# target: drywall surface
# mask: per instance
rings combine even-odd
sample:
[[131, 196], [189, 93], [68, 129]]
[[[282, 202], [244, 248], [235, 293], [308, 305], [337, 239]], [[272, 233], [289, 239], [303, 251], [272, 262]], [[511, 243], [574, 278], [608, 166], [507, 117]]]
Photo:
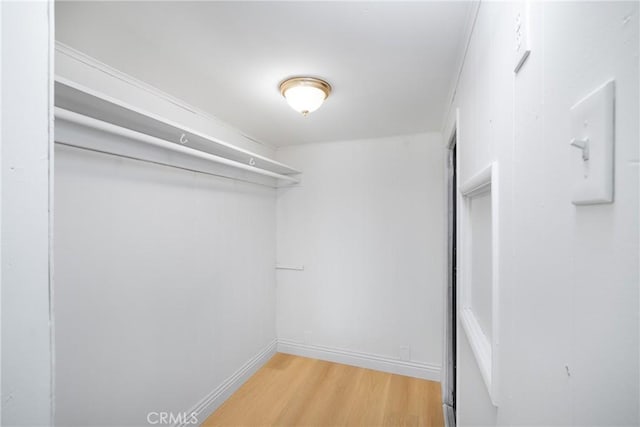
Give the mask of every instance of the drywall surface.
[[[119, 2], [61, 2], [56, 5], [57, 39], [206, 110], [256, 137], [280, 145], [380, 137], [436, 129], [444, 112], [451, 76], [456, 68], [456, 59], [462, 47], [464, 20], [470, 5], [466, 2], [379, 2], [290, 2], [203, 1]], [[278, 90], [281, 80], [299, 73], [327, 78], [336, 90], [327, 102], [330, 108], [323, 108], [305, 120], [285, 103]]]
[[472, 274], [469, 290], [469, 303], [484, 334], [491, 340], [492, 316], [491, 298], [492, 294], [492, 232], [491, 223], [492, 219], [491, 210], [492, 197], [490, 192], [477, 196], [467, 202], [470, 206], [470, 225], [469, 232], [473, 235], [469, 237], [472, 245], [470, 249], [473, 256], [471, 268]]
[[[219, 139], [258, 154], [269, 157], [273, 157], [275, 152], [271, 146], [258, 142], [218, 119], [168, 94], [162, 90], [130, 76], [81, 52], [63, 44], [56, 43], [55, 70], [56, 78], [69, 81], [93, 90], [97, 90], [102, 94], [115, 98], [119, 101], [146, 112], [180, 124], [185, 127]], [[73, 25], [67, 22], [60, 22], [59, 25]]]
[[[447, 138], [459, 108], [460, 183], [464, 181], [493, 161], [500, 163], [500, 320], [499, 342], [500, 374], [498, 408], [492, 407], [463, 330], [459, 328], [458, 417], [459, 425], [518, 424], [541, 425], [637, 425], [639, 421], [639, 220], [639, 145], [638, 68], [639, 46], [638, 2], [530, 2], [531, 55], [517, 75], [513, 74], [514, 11], [518, 4], [485, 2], [481, 5], [445, 132]], [[615, 203], [575, 207], [571, 202], [571, 156], [580, 155], [567, 144], [570, 138], [570, 107], [612, 77], [616, 83], [615, 152]]]
[[24, 425], [51, 425], [52, 391], [49, 286], [49, 205], [51, 128], [50, 113], [51, 87], [50, 70], [53, 27], [50, 18], [54, 3], [46, 2], [1, 2], [1, 14], [1, 109], [1, 215], [1, 326], [1, 424], [9, 426]]
[[56, 425], [148, 425], [148, 412], [171, 412], [176, 415], [193, 407], [275, 339], [275, 229], [276, 195], [274, 189], [56, 145], [55, 189], [56, 193], [55, 244], [56, 291], [55, 295], [56, 383]]
[[290, 162], [304, 171], [302, 183], [295, 187], [278, 189], [277, 263], [289, 266], [304, 266], [304, 271], [282, 270], [278, 271], [277, 314], [277, 338], [312, 348], [334, 349], [398, 360], [404, 358], [440, 369], [442, 349], [442, 307], [444, 284], [444, 154], [440, 133], [431, 133], [380, 139], [313, 144], [278, 149], [278, 161]]

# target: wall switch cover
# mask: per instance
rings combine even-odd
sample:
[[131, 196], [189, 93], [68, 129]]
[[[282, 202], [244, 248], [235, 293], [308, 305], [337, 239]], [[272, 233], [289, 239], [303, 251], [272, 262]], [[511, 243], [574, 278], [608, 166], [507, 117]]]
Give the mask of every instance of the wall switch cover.
[[571, 131], [568, 148], [572, 151], [571, 155], [573, 188], [572, 201], [575, 205], [582, 205], [608, 203], [613, 202], [613, 184], [614, 164], [613, 160], [614, 146], [614, 100], [615, 88], [614, 81], [610, 80], [570, 108], [571, 126]]

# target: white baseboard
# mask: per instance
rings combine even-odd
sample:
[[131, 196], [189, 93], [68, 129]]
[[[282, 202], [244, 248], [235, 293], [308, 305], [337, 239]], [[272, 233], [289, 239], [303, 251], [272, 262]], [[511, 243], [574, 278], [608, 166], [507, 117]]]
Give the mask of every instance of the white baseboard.
[[[244, 365], [195, 405], [191, 410], [186, 412], [186, 414], [195, 414], [199, 423], [203, 422], [230, 396], [276, 353], [276, 345], [277, 341], [275, 339], [248, 361]], [[183, 423], [175, 425], [177, 427], [184, 427], [193, 425]], [[185, 417], [188, 421], [190, 417]]]
[[371, 354], [357, 352], [349, 350], [315, 345], [302, 344], [294, 341], [279, 339], [277, 346], [278, 352], [313, 358], [338, 363], [396, 374], [435, 381], [440, 381], [440, 366], [408, 361], [404, 361]]

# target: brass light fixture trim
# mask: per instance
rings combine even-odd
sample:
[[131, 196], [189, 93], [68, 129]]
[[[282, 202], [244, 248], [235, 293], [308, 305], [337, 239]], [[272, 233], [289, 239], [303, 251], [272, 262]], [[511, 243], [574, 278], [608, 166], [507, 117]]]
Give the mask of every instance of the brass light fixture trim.
[[280, 91], [283, 97], [287, 89], [297, 86], [309, 86], [317, 88], [321, 90], [325, 93], [325, 100], [331, 92], [331, 87], [329, 83], [321, 79], [310, 77], [294, 77], [286, 80], [281, 83], [280, 87]]

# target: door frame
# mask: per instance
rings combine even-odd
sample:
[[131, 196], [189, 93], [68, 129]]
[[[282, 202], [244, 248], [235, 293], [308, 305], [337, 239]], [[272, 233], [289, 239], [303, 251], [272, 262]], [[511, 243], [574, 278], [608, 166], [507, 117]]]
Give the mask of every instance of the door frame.
[[[446, 258], [445, 274], [446, 280], [444, 304], [444, 327], [442, 385], [442, 396], [445, 425], [451, 427], [456, 425], [457, 378], [456, 371], [457, 347], [457, 311], [459, 295], [453, 287], [454, 281], [458, 276], [451, 273], [459, 258], [457, 251], [459, 240], [459, 208], [460, 204], [459, 181], [459, 112], [456, 108], [455, 118], [450, 128], [445, 134], [445, 151], [444, 156], [445, 168], [445, 213], [444, 211], [447, 230], [445, 242]], [[452, 163], [455, 158], [455, 165]], [[456, 254], [454, 259], [454, 250]]]

